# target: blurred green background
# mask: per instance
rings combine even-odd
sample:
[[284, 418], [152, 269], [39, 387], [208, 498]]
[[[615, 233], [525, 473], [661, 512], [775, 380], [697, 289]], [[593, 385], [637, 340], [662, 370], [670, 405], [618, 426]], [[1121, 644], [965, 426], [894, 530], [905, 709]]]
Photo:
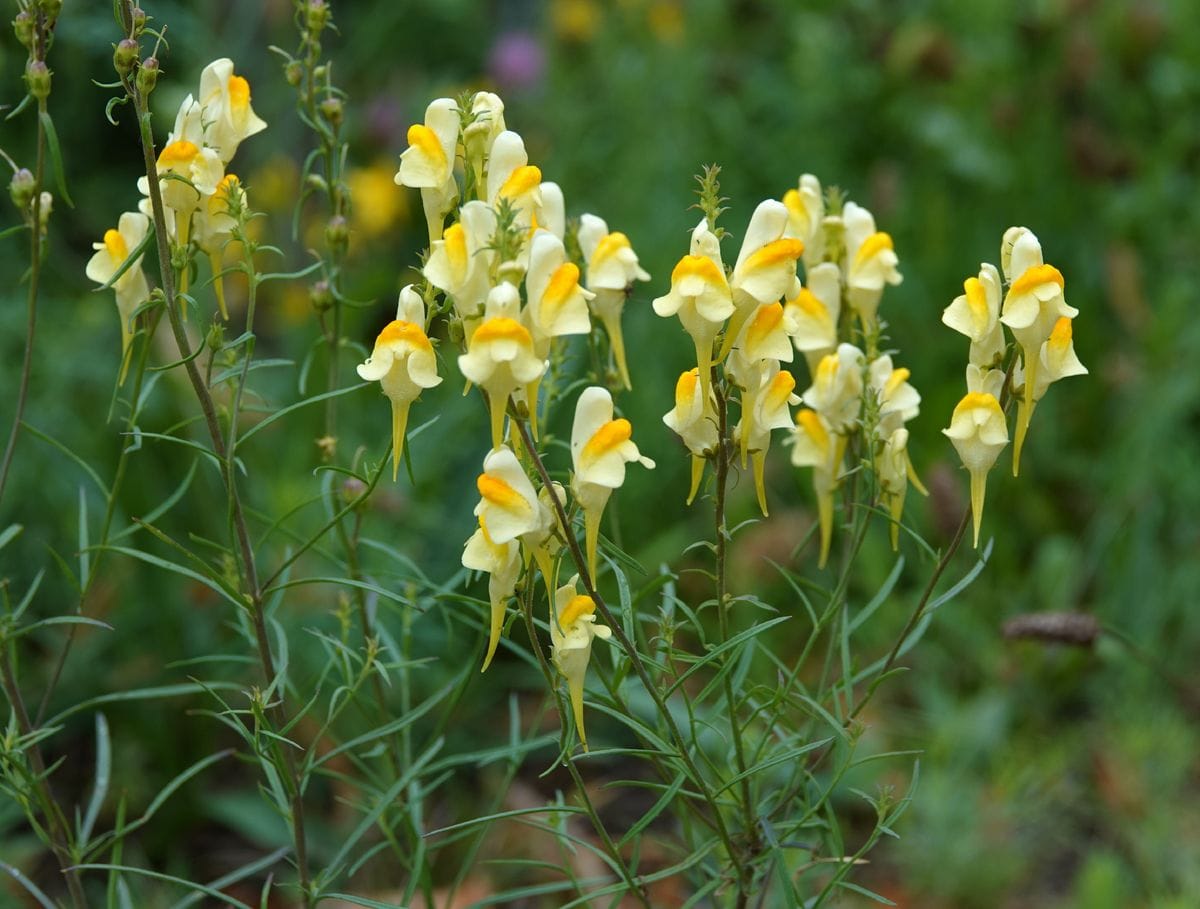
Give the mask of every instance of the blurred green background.
[[[967, 342], [940, 324], [940, 313], [982, 261], [998, 261], [1000, 236], [1011, 223], [1031, 227], [1066, 278], [1078, 353], [1092, 374], [1054, 387], [1035, 415], [1019, 481], [1007, 476], [1007, 456], [990, 479], [984, 534], [995, 538], [992, 560], [975, 586], [945, 609], [866, 718], [880, 746], [923, 749], [920, 791], [898, 839], [878, 848], [861, 879], [901, 905], [928, 907], [1190, 907], [1200, 886], [1200, 688], [1194, 675], [1200, 649], [1200, 324], [1195, 317], [1200, 279], [1200, 6], [1192, 2], [1100, 0], [859, 0], [801, 3], [626, 0], [334, 2], [334, 80], [347, 90], [354, 212], [348, 295], [378, 303], [353, 315], [348, 334], [369, 345], [426, 242], [418, 197], [390, 182], [408, 128], [432, 98], [486, 86], [505, 97], [507, 125], [524, 135], [532, 161], [564, 188], [569, 216], [593, 211], [628, 235], [654, 281], [639, 288], [624, 316], [635, 390], [621, 400], [642, 450], [660, 462], [653, 476], [633, 471], [619, 502], [621, 543], [646, 566], [670, 561], [710, 523], [702, 507], [685, 514], [686, 458], [661, 421], [691, 346], [676, 324], [652, 314], [695, 219], [692, 175], [708, 162], [721, 163], [732, 257], [750, 210], [811, 172], [871, 209], [894, 240], [905, 282], [886, 293], [881, 313], [924, 401], [909, 448], [932, 497], [910, 497], [914, 525], [936, 546], [949, 540], [967, 487], [941, 431], [962, 391]], [[115, 28], [106, 3], [67, 4], [52, 57], [52, 105], [76, 210], [56, 201], [29, 422], [81, 453], [106, 478], [117, 458], [116, 421], [106, 425], [119, 341], [110, 297], [92, 294], [82, 272], [93, 242], [137, 199], [138, 150], [128, 115], [114, 128], [103, 120]], [[147, 2], [172, 44], [155, 97], [160, 138], [210, 58], [232, 56], [270, 130], [244, 143], [235, 165], [265, 218], [262, 234], [288, 253], [280, 271], [306, 265], [305, 237], [289, 237], [301, 156], [310, 143], [270, 45], [294, 46], [289, 2]], [[231, 633], [212, 598], [115, 557], [88, 607], [120, 633], [84, 635], [55, 698], [63, 706], [106, 691], [187, 677], [167, 664], [219, 651]], [[381, 492], [368, 522], [435, 580], [451, 577], [470, 529], [483, 412], [466, 417], [452, 379], [414, 407], [412, 426], [448, 409], [411, 447], [416, 486], [404, 481]], [[72, 557], [82, 473], [53, 449], [26, 434], [0, 522], [27, 525], [0, 572], [21, 590], [52, 549]], [[278, 831], [262, 828], [252, 780], [241, 786], [181, 791], [140, 846], [149, 861], [178, 872], [206, 863], [171, 846], [185, 836], [201, 855], [276, 841]], [[221, 738], [176, 703], [110, 713], [123, 785], [135, 804]], [[785, 588], [763, 590], [762, 556], [786, 561], [812, 517], [809, 483], [776, 451], [767, 477], [773, 517], [738, 538], [736, 583], [787, 609]], [[254, 486], [255, 506], [276, 513], [316, 495], [317, 418], [272, 436], [274, 469]], [[7, 428], [23, 340], [22, 249], [10, 238], [0, 252], [0, 385]], [[1037, 610], [1080, 610], [1114, 630], [1089, 651], [1003, 639], [1004, 621]], [[273, 285], [262, 304], [263, 356], [298, 356], [317, 335], [304, 286]], [[142, 514], [175, 489], [188, 468], [174, 448], [147, 445], [121, 509]], [[388, 407], [371, 388], [342, 401], [342, 450], [383, 444]], [[329, 624], [332, 604], [313, 592], [288, 613], [301, 653], [305, 628]], [[867, 545], [862, 590], [867, 596], [894, 564], [881, 527]], [[24, 56], [9, 35], [0, 49], [3, 101], [17, 102]], [[0, 838], [16, 861], [32, 847], [11, 805], [0, 803]], [[25, 165], [33, 122], [27, 113], [3, 125], [1, 145]], [[507, 695], [478, 684], [460, 707], [466, 720], [486, 718]], [[53, 640], [39, 641], [22, 666], [26, 687], [36, 693]], [[172, 517], [177, 528], [221, 527], [197, 497]], [[902, 598], [867, 643], [882, 653], [908, 615]], [[73, 608], [66, 584], [48, 577], [39, 603], [45, 615]], [[931, 567], [909, 543], [903, 597], [919, 589]], [[296, 371], [263, 381], [278, 402], [298, 396]], [[183, 392], [167, 391], [146, 420], [170, 422]], [[537, 689], [525, 666], [496, 667], [505, 685]], [[752, 483], [741, 483], [734, 509], [752, 515]], [[65, 733], [87, 755], [90, 719]], [[85, 759], [65, 765], [84, 787]], [[161, 734], [176, 719], [187, 734]]]

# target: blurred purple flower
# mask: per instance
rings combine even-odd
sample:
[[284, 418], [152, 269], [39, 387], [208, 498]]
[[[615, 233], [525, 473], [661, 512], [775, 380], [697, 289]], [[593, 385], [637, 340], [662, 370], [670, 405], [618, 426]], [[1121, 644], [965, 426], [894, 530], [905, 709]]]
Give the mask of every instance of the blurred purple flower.
[[501, 88], [517, 90], [532, 87], [540, 81], [545, 68], [545, 52], [541, 45], [531, 33], [523, 30], [515, 30], [500, 34], [490, 52], [488, 68], [493, 79]]

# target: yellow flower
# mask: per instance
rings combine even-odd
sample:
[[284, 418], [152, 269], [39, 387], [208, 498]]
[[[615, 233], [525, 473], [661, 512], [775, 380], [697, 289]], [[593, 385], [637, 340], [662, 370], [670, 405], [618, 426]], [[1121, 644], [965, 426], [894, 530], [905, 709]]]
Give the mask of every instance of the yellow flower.
[[815, 410], [803, 409], [796, 414], [796, 430], [791, 440], [792, 448], [791, 460], [795, 467], [813, 467], [813, 484], [818, 507], [820, 538], [820, 551], [818, 567], [824, 568], [828, 557], [832, 532], [833, 510], [833, 493], [840, 474], [844, 443], [833, 431], [827, 420]]
[[[506, 446], [500, 446], [489, 453], [484, 462], [484, 472], [477, 477], [477, 488], [481, 497], [473, 512], [479, 520], [481, 538], [476, 549], [480, 555], [490, 557], [511, 542], [541, 529], [542, 517], [539, 499], [513, 452]], [[498, 605], [494, 597], [489, 643], [483, 669], [489, 666], [498, 644], [504, 613], [502, 600]], [[498, 555], [494, 561], [504, 565], [509, 553], [506, 549], [502, 556]], [[481, 537], [486, 527], [486, 538]], [[502, 570], [495, 573], [504, 577]]]
[[877, 430], [880, 437], [885, 439], [904, 424], [918, 415], [921, 396], [909, 382], [910, 372], [907, 368], [894, 368], [890, 355], [884, 355], [875, 359], [868, 368], [868, 385], [878, 403], [879, 426]]
[[567, 682], [573, 713], [580, 740], [586, 753], [588, 749], [583, 715], [583, 690], [593, 639], [598, 637], [603, 640], [610, 639], [612, 632], [607, 626], [595, 624], [595, 602], [588, 596], [577, 593], [578, 576], [574, 576], [570, 582], [556, 591], [554, 605], [555, 609], [550, 626], [553, 662]]
[[822, 262], [825, 248], [824, 235], [824, 198], [819, 180], [813, 174], [805, 174], [800, 177], [797, 189], [787, 191], [782, 200], [788, 212], [788, 221], [784, 236], [801, 240], [804, 244], [803, 259], [807, 268], [811, 269]]
[[[1035, 378], [1031, 379], [1020, 364], [1014, 371], [1013, 388], [1021, 390], [1022, 396], [1018, 401], [1017, 431], [1014, 446], [1014, 461], [1019, 458], [1033, 410], [1052, 383], [1066, 377], [1087, 374], [1087, 370], [1078, 358], [1073, 343], [1072, 320], [1064, 316], [1058, 319], [1046, 342], [1040, 347]], [[1025, 392], [1032, 382], [1032, 399]]]
[[774, 200], [764, 200], [757, 207], [752, 216], [730, 279], [730, 285], [736, 310], [730, 323], [722, 356], [726, 353], [740, 333], [743, 324], [759, 306], [775, 303], [792, 287], [796, 277], [796, 263], [805, 248], [802, 241], [784, 236], [789, 220], [788, 210], [782, 203]]
[[250, 104], [251, 96], [249, 82], [244, 78], [233, 73], [233, 61], [227, 58], [220, 58], [207, 65], [201, 74], [199, 103], [203, 110], [204, 142], [216, 150], [222, 162], [227, 164], [233, 157], [241, 141], [265, 129], [268, 125], [256, 115]]
[[596, 557], [600, 522], [604, 508], [613, 490], [624, 484], [626, 463], [636, 461], [648, 468], [655, 467], [654, 461], [641, 455], [636, 444], [631, 440], [632, 426], [627, 419], [613, 419], [613, 403], [610, 393], [602, 387], [590, 386], [582, 392], [577, 402], [571, 438], [571, 450], [574, 468], [572, 489], [584, 512], [587, 555], [590, 575], [596, 577]]
[[797, 350], [805, 354], [810, 374], [814, 374], [821, 359], [837, 350], [837, 327], [841, 299], [840, 271], [834, 263], [822, 263], [807, 270], [808, 286], [799, 288], [787, 301], [784, 308], [785, 328]]
[[462, 138], [466, 160], [474, 175], [476, 186], [483, 186], [485, 164], [496, 138], [505, 131], [504, 104], [497, 94], [481, 91], [473, 97], [471, 110], [472, 120], [463, 130]]
[[841, 436], [848, 435], [857, 423], [860, 414], [863, 385], [862, 369], [864, 360], [863, 352], [853, 345], [844, 343], [839, 345], [836, 352], [825, 357], [820, 361], [812, 384], [803, 394], [804, 403], [820, 413], [828, 422], [835, 433]]
[[403, 448], [410, 405], [424, 389], [435, 387], [443, 380], [437, 375], [436, 358], [430, 341], [424, 331], [425, 319], [423, 302], [411, 284], [400, 292], [396, 319], [387, 325], [377, 338], [371, 357], [357, 367], [358, 376], [367, 381], [379, 381], [383, 392], [392, 403], [393, 477], [395, 481]]
[[742, 395], [742, 416], [733, 434], [740, 444], [744, 464], [746, 452], [751, 451], [758, 504], [764, 516], [768, 514], [764, 482], [765, 458], [769, 447], [771, 429], [791, 427], [792, 423], [789, 407], [800, 403], [800, 398], [794, 394], [795, 380], [789, 371], [781, 371], [778, 360], [766, 360], [757, 388], [747, 388]]
[[682, 372], [677, 382], [675, 393], [675, 407], [663, 417], [663, 422], [679, 435], [691, 454], [691, 482], [686, 504], [690, 505], [698, 490], [706, 457], [718, 447], [718, 420], [715, 407], [715, 400], [711, 393], [706, 400], [703, 395], [703, 387], [699, 380], [698, 369]]
[[482, 201], [474, 200], [463, 205], [459, 212], [460, 220], [446, 229], [439, 240], [433, 242], [423, 273], [430, 283], [447, 294], [452, 300], [457, 314], [464, 322], [468, 338], [480, 319], [490, 285], [490, 270], [496, 255], [489, 247], [495, 228], [495, 215]]
[[445, 216], [452, 208], [458, 194], [454, 171], [460, 126], [460, 117], [456, 102], [448, 98], [434, 100], [427, 108], [424, 123], [410, 126], [407, 135], [409, 146], [401, 155], [399, 169], [394, 178], [396, 184], [420, 189], [431, 244], [441, 238]]
[[977, 549], [986, 489], [986, 477], [1004, 447], [1008, 444], [1009, 438], [1006, 420], [996, 397], [986, 392], [968, 392], [954, 409], [950, 426], [942, 431], [952, 442], [971, 478], [971, 497], [974, 526], [974, 544]]
[[1002, 244], [1002, 265], [1010, 285], [1004, 300], [1000, 319], [1011, 331], [1022, 348], [1025, 373], [1023, 402], [1018, 412], [1017, 423], [1018, 444], [1014, 450], [1013, 475], [1019, 475], [1020, 452], [1033, 410], [1034, 391], [1037, 387], [1041, 347], [1049, 338], [1054, 327], [1061, 318], [1073, 319], [1079, 311], [1066, 304], [1064, 296], [1064, 278], [1056, 267], [1044, 263], [1040, 243], [1032, 231], [1022, 227], [1014, 227], [1006, 231]]
[[670, 293], [653, 300], [653, 309], [661, 317], [678, 316], [683, 327], [693, 339], [700, 378], [705, 397], [711, 392], [712, 345], [723, 324], [735, 310], [731, 289], [726, 279], [717, 237], [709, 230], [706, 219], [702, 219], [692, 233], [691, 252], [678, 262], [672, 273]]
[[618, 372], [625, 387], [631, 389], [620, 318], [634, 281], [650, 281], [650, 275], [642, 268], [627, 236], [620, 232], [609, 232], [606, 222], [593, 214], [581, 215], [577, 237], [586, 262], [588, 289], [596, 295], [591, 302], [591, 310], [601, 321], [609, 337]]
[[1002, 356], [1004, 345], [1003, 332], [999, 321], [1001, 285], [999, 272], [992, 264], [982, 263], [977, 277], [968, 278], [964, 283], [964, 294], [959, 296], [944, 310], [942, 320], [947, 326], [971, 339], [969, 362], [986, 368], [997, 364]]
[[239, 195], [241, 199], [233, 204], [245, 205], [245, 192], [236, 175], [229, 173], [224, 176], [212, 195], [195, 210], [195, 238], [200, 250], [207, 254], [212, 271], [214, 288], [220, 312], [224, 320], [229, 318], [225, 299], [223, 279], [223, 251], [238, 221], [229, 213], [231, 204]]
[[[536, 355], [532, 334], [520, 321], [520, 299], [517, 288], [503, 281], [489, 293], [482, 322], [470, 337], [467, 352], [458, 358], [460, 370], [469, 381], [481, 387], [487, 392], [491, 411], [492, 447], [499, 447], [503, 438], [504, 418], [509, 398], [517, 388], [530, 386], [541, 378], [548, 364]], [[527, 394], [527, 401], [536, 402], [536, 395]]]
[[507, 130], [498, 135], [494, 141], [488, 163], [487, 186], [487, 201], [494, 210], [501, 199], [507, 199], [517, 213], [516, 224], [529, 231], [536, 226], [534, 212], [541, 204], [541, 169], [528, 164], [528, 158], [523, 139], [515, 132]]
[[512, 596], [522, 568], [519, 543], [515, 539], [504, 543], [497, 543], [490, 535], [485, 519], [481, 515], [478, 529], [467, 542], [461, 560], [464, 567], [489, 573], [490, 629], [488, 649], [481, 672], [486, 671], [494, 655], [503, 623], [507, 599]]
[[[120, 216], [117, 228], [107, 230], [102, 241], [93, 245], [95, 252], [86, 266], [86, 276], [101, 285], [106, 284], [144, 239], [149, 227], [149, 219], [141, 212], [126, 212]], [[113, 284], [121, 326], [123, 364], [120, 377], [122, 383], [125, 372], [125, 360], [133, 334], [132, 321], [134, 311], [149, 298], [150, 292], [139, 256]]]
[[869, 334], [873, 328], [884, 286], [901, 284], [902, 277], [897, 269], [898, 261], [890, 235], [876, 230], [874, 217], [868, 210], [851, 201], [844, 206], [842, 217], [845, 228], [846, 256], [846, 280], [848, 304], [859, 315], [865, 333]]
[[595, 295], [579, 285], [580, 272], [578, 267], [567, 259], [563, 242], [550, 231], [539, 229], [534, 234], [530, 251], [529, 266], [525, 281], [527, 300], [525, 313], [540, 355], [548, 355], [550, 339], [571, 334], [587, 334], [591, 328], [587, 304]]

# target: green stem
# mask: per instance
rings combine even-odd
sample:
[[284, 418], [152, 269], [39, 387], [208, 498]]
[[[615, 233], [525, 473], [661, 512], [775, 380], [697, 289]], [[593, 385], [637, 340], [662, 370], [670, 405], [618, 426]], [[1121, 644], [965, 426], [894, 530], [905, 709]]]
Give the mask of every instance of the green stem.
[[41, 212], [41, 194], [44, 175], [44, 162], [46, 138], [43, 122], [46, 112], [46, 99], [41, 97], [38, 102], [39, 113], [36, 138], [36, 158], [30, 227], [30, 275], [27, 299], [27, 322], [24, 354], [13, 420], [0, 468], [0, 501], [2, 501], [21, 426], [30, 383], [37, 319], [37, 307], [42, 259]]
[[[146, 97], [134, 88], [130, 93], [135, 104], [154, 223], [163, 289], [168, 320], [189, 380], [201, 409], [214, 452], [221, 466], [240, 556], [242, 578], [254, 629], [259, 657], [266, 684], [270, 687], [277, 679], [266, 625], [264, 604], [251, 540], [237, 487], [232, 449], [227, 453], [213, 398], [191, 354], [190, 343], [183, 325], [177, 298], [163, 204], [157, 170], [150, 116]], [[291, 799], [291, 821], [299, 881], [306, 905], [313, 905], [304, 824], [302, 789], [294, 757], [286, 747], [282, 752]], [[285, 686], [280, 684], [277, 699], [268, 708], [268, 715], [278, 730], [286, 727]]]
[[[727, 590], [727, 557], [729, 533], [726, 521], [726, 502], [730, 455], [733, 443], [730, 439], [725, 388], [719, 379], [712, 382], [716, 394], [719, 437], [716, 456], [716, 490], [714, 512], [715, 534], [715, 585], [720, 638], [722, 643], [730, 639], [729, 600]], [[737, 771], [741, 779], [740, 784], [744, 831], [752, 852], [757, 850], [759, 838], [744, 750], [743, 735], [737, 709], [737, 703], [730, 672], [723, 672], [723, 682], [731, 736], [733, 740]], [[743, 904], [753, 875], [750, 863], [739, 863], [739, 904]]]
[[[585, 811], [610, 857], [618, 869], [628, 889], [646, 909], [651, 909], [645, 891], [626, 866], [618, 848], [599, 816], [587, 792], [584, 782], [564, 740], [562, 744], [563, 762], [574, 782]], [[533, 614], [533, 593], [534, 585], [531, 578], [521, 599], [521, 610], [526, 626], [532, 649], [549, 689], [553, 694], [560, 721], [560, 728], [565, 736], [567, 712], [563, 706], [555, 674], [546, 657], [536, 630]]]
[[[33, 742], [24, 749], [32, 769], [32, 784], [47, 824], [47, 832], [52, 850], [65, 877], [72, 902], [76, 909], [86, 909], [87, 902], [71, 850], [68, 825], [50, 787], [46, 766], [38, 742]], [[0, 681], [15, 715], [18, 730], [23, 738], [29, 738], [34, 730], [13, 672], [7, 643], [0, 643]]]
[[[582, 584], [603, 620], [611, 629], [614, 637], [628, 657], [645, 690], [654, 702], [659, 715], [667, 727], [681, 760], [708, 804], [712, 806], [714, 823], [731, 862], [738, 861], [740, 853], [735, 847], [713, 794], [693, 761], [687, 743], [683, 738], [666, 703], [654, 684], [634, 644], [625, 633], [622, 624], [616, 621], [611, 611], [596, 589], [588, 569], [587, 560], [570, 528], [570, 524], [562, 504], [556, 495], [549, 495], [550, 500]], [[538, 453], [526, 422], [517, 420], [513, 422], [521, 436], [524, 447], [529, 454], [544, 488], [553, 490], [552, 481], [542, 459]]]

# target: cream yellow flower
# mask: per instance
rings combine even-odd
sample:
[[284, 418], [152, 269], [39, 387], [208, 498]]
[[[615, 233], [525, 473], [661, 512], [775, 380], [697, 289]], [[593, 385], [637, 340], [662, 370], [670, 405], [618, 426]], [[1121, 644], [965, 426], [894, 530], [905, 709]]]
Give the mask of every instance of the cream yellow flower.
[[566, 227], [565, 202], [561, 187], [555, 182], [543, 181], [540, 186], [540, 201], [534, 212], [534, 222], [531, 230], [543, 229], [548, 231], [560, 240], [564, 240]]
[[197, 207], [195, 214], [195, 239], [201, 251], [207, 254], [212, 272], [214, 289], [221, 315], [225, 319], [229, 318], [225, 299], [222, 273], [224, 248], [238, 222], [230, 213], [231, 202], [238, 196], [242, 200], [236, 204], [244, 204], [244, 190], [235, 174], [229, 173], [224, 176], [212, 195]]
[[487, 201], [494, 210], [502, 198], [507, 200], [517, 213], [516, 224], [526, 230], [536, 228], [534, 211], [541, 205], [541, 190], [542, 174], [540, 168], [528, 164], [528, 158], [523, 139], [515, 132], [507, 130], [498, 135], [493, 144], [488, 164], [487, 185]]
[[459, 318], [463, 320], [468, 338], [481, 317], [490, 286], [490, 272], [496, 256], [490, 245], [496, 226], [494, 213], [484, 202], [473, 200], [464, 204], [459, 211], [459, 220], [445, 229], [440, 239], [433, 242], [423, 273], [430, 283], [448, 295], [452, 301]]
[[811, 276], [811, 270], [822, 261], [825, 249], [824, 234], [824, 198], [819, 180], [813, 174], [805, 174], [800, 177], [797, 189], [788, 190], [782, 201], [788, 212], [788, 219], [785, 237], [798, 239], [804, 243], [803, 260]]
[[397, 184], [420, 189], [431, 245], [442, 237], [445, 216], [451, 211], [458, 194], [454, 171], [460, 127], [460, 116], [456, 102], [448, 97], [434, 100], [427, 108], [424, 123], [410, 126], [407, 135], [409, 146], [401, 155], [399, 169], [394, 179]]
[[870, 334], [875, 324], [879, 303], [885, 285], [899, 285], [903, 279], [897, 269], [898, 261], [890, 235], [876, 230], [874, 217], [868, 210], [852, 202], [846, 202], [842, 215], [845, 231], [846, 255], [846, 280], [848, 305], [859, 315], [865, 333]]
[[860, 415], [863, 386], [862, 370], [865, 358], [861, 350], [847, 342], [839, 345], [835, 353], [826, 356], [819, 363], [811, 385], [803, 394], [804, 403], [821, 414], [835, 433], [841, 436], [848, 435], [854, 428]]
[[595, 624], [595, 602], [588, 596], [577, 593], [578, 576], [574, 576], [570, 582], [557, 590], [555, 595], [554, 612], [550, 626], [553, 662], [567, 682], [574, 718], [582, 746], [586, 752], [588, 748], [584, 723], [583, 702], [584, 684], [594, 638], [609, 639], [613, 633], [607, 626]]
[[[474, 510], [481, 529], [486, 527], [488, 539], [484, 542], [494, 547], [502, 547], [526, 535], [539, 531], [542, 521], [540, 503], [532, 485], [513, 452], [503, 444], [489, 453], [484, 462], [484, 471], [477, 477], [477, 488], [481, 497]], [[498, 604], [493, 600], [489, 642], [483, 670], [489, 666], [497, 647], [504, 615], [503, 603]], [[506, 550], [503, 561], [509, 556]]]
[[595, 215], [585, 214], [581, 216], [577, 235], [579, 244], [586, 263], [586, 286], [596, 295], [591, 302], [592, 311], [604, 326], [608, 336], [618, 372], [625, 387], [632, 389], [626, 358], [621, 323], [622, 312], [634, 281], [650, 281], [650, 275], [642, 268], [627, 236], [620, 232], [610, 232], [605, 221]]
[[813, 485], [817, 502], [820, 538], [820, 550], [818, 566], [823, 568], [827, 562], [832, 534], [833, 512], [833, 494], [840, 475], [844, 444], [833, 431], [827, 420], [815, 410], [805, 408], [797, 412], [795, 432], [791, 440], [792, 448], [791, 460], [795, 467], [813, 467]]
[[595, 295], [580, 286], [580, 269], [568, 260], [562, 240], [548, 230], [538, 229], [534, 234], [530, 250], [529, 268], [525, 280], [527, 298], [526, 317], [540, 355], [544, 357], [548, 352], [551, 339], [562, 336], [588, 333], [591, 328], [587, 304]]
[[705, 396], [711, 393], [712, 345], [723, 324], [735, 311], [731, 290], [726, 278], [717, 237], [709, 230], [706, 219], [702, 219], [692, 233], [691, 252], [678, 262], [672, 273], [669, 293], [654, 300], [652, 305], [656, 313], [663, 317], [678, 316], [683, 327], [693, 339], [702, 389]]
[[908, 368], [895, 368], [889, 354], [874, 359], [868, 368], [868, 386], [878, 404], [879, 425], [877, 431], [881, 439], [886, 439], [897, 429], [918, 415], [921, 396], [908, 380], [911, 374]]
[[[1014, 227], [1006, 231], [1002, 244], [1002, 264], [1010, 284], [1003, 303], [1000, 321], [1008, 327], [1022, 348], [1025, 373], [1023, 404], [1017, 416], [1017, 434], [1022, 446], [1033, 409], [1033, 394], [1037, 386], [1041, 347], [1049, 338], [1054, 327], [1061, 318], [1073, 319], [1079, 311], [1066, 304], [1064, 296], [1064, 279], [1060, 271], [1052, 265], [1044, 264], [1041, 246], [1033, 232], [1024, 227]], [[1018, 476], [1020, 445], [1014, 451], [1013, 474]]]
[[356, 368], [359, 376], [366, 381], [380, 381], [382, 393], [389, 398], [392, 406], [393, 473], [395, 481], [403, 448], [410, 405], [423, 390], [437, 386], [442, 380], [437, 374], [437, 364], [432, 345], [424, 330], [425, 318], [423, 301], [411, 284], [400, 292], [396, 319], [387, 325], [377, 338], [371, 356]]
[[796, 264], [805, 246], [800, 240], [783, 236], [789, 221], [788, 210], [782, 203], [774, 200], [764, 200], [757, 207], [752, 216], [729, 282], [736, 310], [730, 323], [722, 356], [726, 353], [740, 333], [743, 325], [759, 306], [777, 303], [792, 286], [796, 278]]
[[766, 360], [760, 375], [760, 385], [754, 389], [746, 389], [742, 396], [742, 414], [734, 433], [735, 439], [739, 442], [744, 460], [747, 449], [751, 452], [757, 500], [764, 517], [768, 514], [764, 482], [765, 458], [769, 447], [771, 430], [791, 427], [792, 423], [789, 407], [800, 403], [800, 398], [794, 394], [795, 380], [789, 371], [781, 371], [778, 360]]
[[804, 354], [811, 374], [815, 375], [816, 369], [821, 359], [835, 351], [838, 343], [837, 331], [841, 300], [840, 271], [834, 263], [821, 263], [808, 269], [808, 287], [797, 287], [784, 306], [784, 325], [796, 349]]
[[[880, 451], [875, 460], [875, 467], [882, 497], [891, 517], [890, 538], [893, 551], [898, 549], [900, 523], [909, 479], [915, 479], [907, 448], [909, 432], [900, 426], [887, 436]], [[918, 485], [919, 491], [926, 495], [924, 488]]]
[[[1032, 380], [1026, 375], [1022, 364], [1014, 370], [1013, 387], [1021, 390], [1022, 397], [1018, 401], [1017, 431], [1014, 446], [1014, 460], [1019, 459], [1033, 410], [1052, 383], [1066, 377], [1087, 374], [1087, 370], [1078, 358], [1073, 343], [1072, 320], [1064, 316], [1059, 318], [1047, 341], [1040, 346], [1038, 367]], [[1028, 382], [1033, 382], [1031, 399], [1025, 392]]]
[[199, 104], [203, 109], [204, 143], [215, 148], [223, 164], [228, 164], [243, 140], [265, 129], [267, 125], [254, 111], [251, 105], [250, 85], [246, 79], [235, 74], [233, 62], [227, 58], [219, 58], [205, 67], [200, 77]]
[[1007, 424], [997, 398], [987, 393], [969, 391], [954, 409], [950, 426], [942, 431], [952, 442], [971, 478], [971, 498], [974, 527], [974, 546], [978, 547], [979, 533], [985, 497], [987, 475], [1009, 440]]
[[515, 539], [503, 544], [493, 541], [485, 521], [481, 516], [478, 528], [466, 544], [461, 560], [464, 567], [489, 573], [490, 628], [488, 649], [481, 672], [486, 671], [495, 653], [503, 623], [507, 601], [513, 594], [522, 569], [522, 562], [519, 543]]
[[[487, 299], [483, 321], [471, 336], [467, 352], [458, 358], [460, 370], [469, 381], [483, 388], [487, 392], [491, 413], [492, 447], [499, 447], [503, 438], [504, 418], [509, 398], [517, 388], [527, 388], [541, 378], [547, 366], [545, 360], [537, 356], [532, 335], [520, 320], [520, 298], [517, 289], [506, 281], [491, 290]], [[533, 404], [537, 396], [527, 394], [527, 399]]]
[[998, 364], [1003, 353], [1004, 345], [1003, 331], [1000, 324], [1001, 283], [998, 270], [992, 264], [982, 263], [977, 277], [968, 278], [964, 283], [964, 294], [957, 297], [943, 312], [942, 321], [949, 327], [971, 339], [969, 362], [985, 368]]
[[[86, 265], [86, 276], [101, 285], [106, 284], [143, 241], [149, 228], [149, 219], [141, 212], [126, 212], [120, 216], [117, 228], [107, 230], [101, 242], [93, 244], [95, 252]], [[120, 381], [124, 380], [126, 359], [133, 334], [132, 320], [134, 311], [149, 298], [150, 292], [142, 266], [142, 256], [140, 255], [113, 284], [121, 327], [122, 349], [122, 366]]]
[[604, 508], [613, 490], [624, 484], [626, 463], [636, 461], [648, 468], [655, 467], [654, 461], [640, 454], [637, 445], [631, 440], [632, 426], [625, 418], [613, 419], [613, 403], [610, 393], [602, 387], [590, 386], [582, 392], [577, 402], [571, 438], [571, 450], [573, 462], [572, 491], [584, 511], [587, 558], [591, 577], [596, 578], [596, 556], [600, 523]]
[[473, 97], [471, 110], [472, 120], [463, 130], [463, 142], [466, 159], [474, 174], [476, 186], [482, 189], [484, 181], [485, 162], [490, 153], [496, 138], [505, 130], [504, 105], [500, 97], [491, 92], [479, 91]]
[[691, 481], [686, 504], [690, 505], [698, 491], [706, 458], [711, 452], [715, 452], [719, 443], [718, 434], [718, 422], [715, 400], [711, 393], [706, 400], [703, 395], [703, 387], [699, 380], [697, 368], [681, 373], [676, 385], [674, 408], [663, 417], [663, 422], [679, 435], [691, 454]]

